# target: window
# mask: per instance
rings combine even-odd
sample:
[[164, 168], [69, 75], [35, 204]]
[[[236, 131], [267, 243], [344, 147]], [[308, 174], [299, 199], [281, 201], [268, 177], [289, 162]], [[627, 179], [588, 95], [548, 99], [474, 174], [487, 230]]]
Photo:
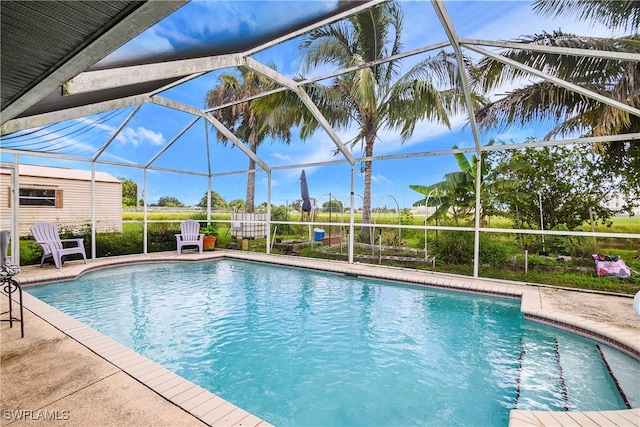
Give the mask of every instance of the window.
[[43, 206], [59, 208], [63, 208], [62, 190], [54, 189], [30, 188], [20, 188], [19, 193], [20, 206]]

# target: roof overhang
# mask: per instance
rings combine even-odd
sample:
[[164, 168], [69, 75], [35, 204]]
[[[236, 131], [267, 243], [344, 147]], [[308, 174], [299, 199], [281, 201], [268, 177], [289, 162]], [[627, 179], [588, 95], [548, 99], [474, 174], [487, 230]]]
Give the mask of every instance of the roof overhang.
[[[1, 65], [1, 119], [2, 123], [19, 116], [35, 104], [51, 95], [71, 78], [84, 71], [125, 43], [185, 4], [187, 0], [169, 1], [98, 1], [86, 2], [64, 1], [32, 1], [28, 2], [4, 1], [0, 3], [2, 60]], [[34, 108], [39, 112], [43, 108]]]

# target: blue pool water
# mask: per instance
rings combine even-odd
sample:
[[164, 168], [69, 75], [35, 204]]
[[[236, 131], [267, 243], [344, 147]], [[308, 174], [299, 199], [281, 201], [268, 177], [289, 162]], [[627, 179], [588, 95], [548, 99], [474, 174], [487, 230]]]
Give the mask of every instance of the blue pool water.
[[559, 410], [609, 410], [626, 408], [592, 341], [524, 320], [517, 301], [239, 261], [222, 260], [193, 264], [172, 263], [126, 266], [92, 272], [72, 281], [24, 288], [31, 294], [180, 375], [277, 426], [431, 426], [508, 425], [509, 409]]

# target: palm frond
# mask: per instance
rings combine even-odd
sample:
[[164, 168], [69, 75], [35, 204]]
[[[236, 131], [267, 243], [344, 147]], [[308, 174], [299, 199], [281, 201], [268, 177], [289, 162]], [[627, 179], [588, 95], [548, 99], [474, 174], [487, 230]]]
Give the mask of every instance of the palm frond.
[[539, 14], [548, 16], [577, 15], [580, 20], [590, 20], [604, 24], [610, 27], [635, 32], [640, 28], [640, 4], [634, 0], [533, 0], [533, 11]]
[[464, 94], [461, 88], [458, 65], [454, 55], [441, 50], [436, 56], [426, 58], [415, 65], [392, 86], [385, 101], [385, 109], [388, 113], [387, 126], [391, 129], [400, 129], [403, 140], [410, 138], [417, 122], [421, 120], [434, 120], [450, 126], [449, 115], [458, 113], [466, 110]]
[[[258, 108], [260, 103], [256, 100], [236, 103], [230, 106], [214, 111], [213, 115], [241, 140], [250, 144], [255, 148], [267, 137], [277, 138], [288, 144], [291, 139], [290, 124], [278, 118], [272, 113], [266, 114]], [[209, 90], [205, 97], [205, 104], [210, 108], [239, 101], [272, 89], [278, 85], [263, 75], [242, 66], [238, 72], [222, 74], [219, 78], [217, 86]], [[217, 131], [217, 140], [223, 143], [228, 143], [227, 138], [221, 133]]]
[[406, 81], [402, 80], [397, 82], [392, 88], [387, 98], [381, 107], [387, 112], [386, 122], [389, 129], [400, 129], [403, 140], [410, 138], [417, 122], [423, 119], [440, 121], [448, 126], [450, 125], [447, 113], [440, 92], [427, 80], [414, 80]]
[[[358, 14], [352, 15], [349, 19], [353, 25], [357, 44], [357, 50], [365, 63], [396, 54], [402, 49], [400, 40], [403, 21], [402, 11], [395, 2], [386, 2], [370, 8]], [[397, 61], [393, 61], [377, 65], [372, 68], [379, 84], [387, 84], [399, 70]]]
[[356, 48], [352, 44], [353, 37], [351, 28], [344, 22], [339, 22], [334, 24], [316, 29], [311, 32], [307, 38], [304, 38], [300, 45], [300, 49], [304, 54], [303, 62], [301, 68], [303, 73], [307, 73], [312, 68], [322, 64], [332, 64], [340, 68], [348, 67]]
[[[511, 92], [506, 96], [476, 111], [476, 119], [480, 128], [485, 130], [495, 127], [503, 127], [513, 123], [525, 124], [534, 121], [551, 120], [557, 122], [573, 116], [583, 114], [596, 106], [597, 102], [587, 97], [549, 82], [533, 83], [523, 88], [517, 89]], [[588, 88], [603, 93], [602, 88]]]

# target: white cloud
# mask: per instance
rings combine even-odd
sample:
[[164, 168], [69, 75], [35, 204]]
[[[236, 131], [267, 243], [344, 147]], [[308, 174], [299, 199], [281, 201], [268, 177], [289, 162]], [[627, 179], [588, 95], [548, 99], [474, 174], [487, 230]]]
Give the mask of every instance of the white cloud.
[[[303, 155], [296, 159], [294, 164], [305, 164], [329, 161], [333, 161], [344, 158], [340, 155], [336, 156], [333, 155], [333, 150], [337, 147], [328, 136], [322, 135], [320, 130], [317, 135], [317, 139], [315, 138], [311, 141], [308, 142], [304, 145], [314, 148], [310, 151], [304, 152]], [[309, 170], [314, 168], [305, 168], [307, 174], [309, 174]]]
[[117, 135], [116, 140], [117, 141], [124, 145], [130, 145], [137, 147], [141, 144], [148, 143], [155, 146], [159, 146], [165, 144], [165, 139], [161, 132], [156, 132], [140, 126], [134, 129], [130, 127], [125, 128], [122, 132]]
[[104, 160], [105, 159], [111, 159], [112, 161], [121, 162], [121, 163], [134, 165], [136, 162], [130, 159], [115, 155], [105, 151], [100, 157], [100, 159]]
[[381, 185], [388, 185], [393, 184], [393, 182], [383, 175], [377, 174], [373, 174], [372, 177], [372, 181], [374, 184]]
[[[97, 65], [112, 63], [116, 63], [120, 61], [130, 60], [136, 58], [142, 58], [174, 51], [174, 48], [170, 40], [165, 36], [156, 32], [154, 29], [149, 29], [138, 36], [100, 61]], [[169, 36], [175, 37], [175, 34], [169, 34]]]
[[271, 154], [271, 156], [277, 160], [279, 160], [285, 162], [289, 162], [291, 161], [291, 157], [289, 155], [285, 155], [280, 152], [276, 152]]

